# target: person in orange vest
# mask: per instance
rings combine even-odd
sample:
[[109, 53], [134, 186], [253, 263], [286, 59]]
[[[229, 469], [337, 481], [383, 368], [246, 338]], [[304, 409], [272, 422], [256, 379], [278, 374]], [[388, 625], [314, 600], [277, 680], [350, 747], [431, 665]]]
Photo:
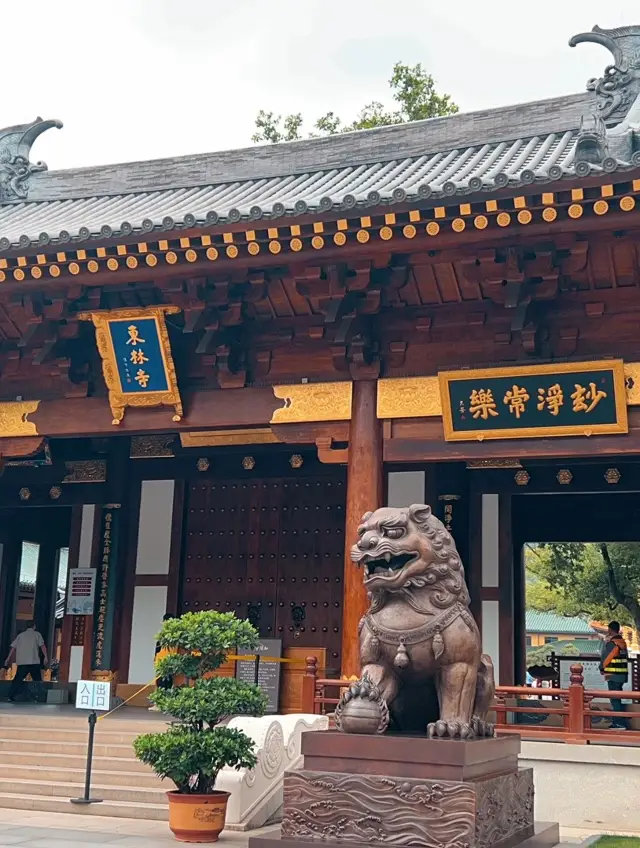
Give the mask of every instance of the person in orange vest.
[[[622, 691], [624, 685], [627, 681], [629, 668], [627, 645], [621, 634], [620, 623], [612, 620], [608, 625], [607, 635], [603, 641], [601, 655], [600, 672], [604, 675], [609, 691]], [[611, 728], [627, 730], [626, 720], [617, 717], [612, 720]], [[624, 706], [620, 698], [611, 699], [612, 711], [624, 713]]]

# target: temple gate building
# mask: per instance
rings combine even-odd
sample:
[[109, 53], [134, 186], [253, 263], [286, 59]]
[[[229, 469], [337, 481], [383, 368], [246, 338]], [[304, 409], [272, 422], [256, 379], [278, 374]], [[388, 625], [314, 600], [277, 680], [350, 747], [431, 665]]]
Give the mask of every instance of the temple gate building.
[[[57, 171], [30, 159], [31, 145], [42, 132], [63, 125], [42, 119], [0, 131], [0, 451], [5, 472], [0, 480], [0, 650], [5, 651], [25, 615], [19, 613], [23, 542], [40, 545], [32, 615], [59, 657], [59, 680], [72, 682], [87, 674], [114, 675], [125, 693], [153, 678], [154, 636], [165, 613], [218, 609], [250, 618], [265, 639], [281, 639], [285, 657], [316, 655], [328, 675], [357, 674], [356, 627], [367, 601], [348, 552], [362, 514], [383, 504], [430, 503], [455, 536], [467, 571], [474, 611], [501, 684], [523, 681], [525, 658], [523, 543], [539, 541], [640, 540], [640, 26], [576, 36], [608, 47], [614, 62], [582, 94], [306, 141], [146, 162]], [[295, 685], [285, 669], [282, 708], [295, 708]]]

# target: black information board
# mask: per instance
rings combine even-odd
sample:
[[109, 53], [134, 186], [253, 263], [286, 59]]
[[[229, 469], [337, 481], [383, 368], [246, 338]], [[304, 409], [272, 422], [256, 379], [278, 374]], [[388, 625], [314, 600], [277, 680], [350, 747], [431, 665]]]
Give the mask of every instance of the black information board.
[[260, 660], [261, 657], [282, 658], [282, 639], [261, 639], [258, 647], [254, 653], [258, 655], [258, 660], [236, 660], [235, 678], [250, 683], [256, 683], [268, 697], [268, 702], [266, 710], [266, 714], [273, 714], [278, 712], [281, 668], [281, 663]]

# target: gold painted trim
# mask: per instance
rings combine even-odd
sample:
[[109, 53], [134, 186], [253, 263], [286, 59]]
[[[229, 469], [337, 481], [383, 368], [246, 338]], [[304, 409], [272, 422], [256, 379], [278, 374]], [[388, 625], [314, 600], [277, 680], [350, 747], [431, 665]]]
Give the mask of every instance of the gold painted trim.
[[202, 431], [180, 433], [182, 448], [192, 448], [234, 446], [256, 444], [273, 444], [281, 442], [270, 429], [262, 428], [247, 429]]
[[28, 415], [36, 412], [40, 404], [40, 400], [33, 401], [24, 401], [0, 403], [0, 437], [5, 438], [9, 437], [30, 436], [39, 435], [36, 424], [28, 420]]
[[[442, 398], [444, 441], [481, 441], [491, 439], [520, 439], [531, 437], [587, 436], [601, 434], [628, 433], [628, 421], [623, 360], [597, 361], [485, 369], [439, 372], [438, 376]], [[516, 430], [502, 429], [455, 431], [452, 422], [449, 386], [449, 381], [460, 380], [511, 377], [515, 379], [522, 376], [586, 372], [604, 369], [613, 371], [617, 422], [613, 424], [575, 425], [560, 427], [529, 427]]]
[[[113, 416], [112, 424], [117, 425], [122, 421], [126, 407], [142, 407], [146, 408], [165, 405], [174, 407], [173, 421], [180, 421], [183, 415], [183, 408], [178, 388], [175, 366], [172, 356], [165, 318], [165, 314], [175, 314], [181, 311], [179, 307], [171, 305], [159, 305], [153, 307], [129, 309], [125, 308], [108, 311], [78, 313], [77, 320], [92, 320], [96, 331], [96, 344], [102, 360], [104, 377], [109, 393], [109, 402]], [[151, 392], [142, 394], [123, 391], [116, 362], [116, 356], [109, 328], [110, 321], [137, 319], [155, 319], [160, 350], [168, 385], [168, 390]]]
[[[237, 232], [202, 233], [197, 239], [180, 237], [178, 246], [169, 251], [169, 240], [165, 238], [154, 242], [133, 244], [116, 244], [95, 248], [97, 259], [87, 259], [86, 248], [11, 258], [0, 257], [0, 283], [13, 280], [24, 281], [24, 267], [34, 280], [42, 276], [42, 266], [46, 266], [50, 276], [92, 273], [108, 270], [113, 273], [129, 272], [144, 261], [152, 268], [162, 259], [171, 264], [176, 264], [243, 258], [253, 256], [268, 246], [273, 254], [285, 250], [311, 252], [325, 245], [308, 237], [301, 238], [301, 225], [292, 225], [287, 228], [293, 238], [288, 243], [275, 227]], [[429, 220], [425, 231], [431, 236], [437, 235], [439, 228], [431, 218], [453, 221], [457, 219], [454, 231], [467, 231], [464, 218], [470, 218], [479, 230], [484, 222], [505, 227], [517, 221], [521, 226], [536, 223], [566, 220], [565, 213], [570, 217], [584, 213], [605, 214], [610, 210], [602, 205], [602, 197], [612, 198], [622, 211], [629, 212], [636, 206], [636, 198], [628, 194], [628, 183], [601, 186], [600, 199], [584, 199], [584, 189], [580, 187], [570, 189], [573, 203], [569, 206], [561, 203], [551, 191], [525, 197], [521, 195], [506, 199], [507, 205], [501, 212], [495, 199], [485, 201], [486, 215], [475, 216], [471, 204], [413, 208], [405, 213], [390, 213], [339, 220], [335, 222], [317, 221], [312, 227], [315, 234], [323, 231], [332, 242], [336, 231], [351, 235], [360, 233], [359, 243], [366, 243], [367, 228], [383, 228], [385, 235], [394, 238], [404, 235], [403, 223]], [[640, 180], [633, 180], [632, 193], [640, 193]], [[118, 262], [115, 256], [127, 257], [127, 262]], [[520, 212], [517, 218], [510, 215], [510, 211]]]
[[481, 459], [479, 460], [468, 460], [465, 467], [469, 470], [503, 469], [522, 469], [523, 467], [519, 459]]
[[[400, 378], [386, 378], [378, 380], [377, 403], [377, 417], [382, 419], [436, 417], [442, 416], [442, 405], [437, 375], [424, 377]], [[640, 362], [623, 364], [624, 371], [626, 400], [628, 406], [640, 406]]]
[[442, 404], [437, 376], [412, 378], [387, 378], [378, 380], [377, 395], [377, 417], [382, 419], [397, 418], [430, 417], [442, 415]]
[[352, 403], [352, 382], [336, 382], [332, 383], [319, 383], [273, 386], [274, 397], [284, 400], [284, 405], [274, 410], [270, 423], [275, 424], [350, 420]]
[[624, 363], [624, 370], [627, 404], [631, 406], [640, 405], [640, 362], [638, 363]]

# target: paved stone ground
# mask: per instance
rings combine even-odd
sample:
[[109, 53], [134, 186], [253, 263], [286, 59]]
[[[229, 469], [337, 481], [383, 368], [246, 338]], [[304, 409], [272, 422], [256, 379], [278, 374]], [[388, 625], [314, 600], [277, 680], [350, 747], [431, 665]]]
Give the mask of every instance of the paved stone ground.
[[[19, 848], [88, 848], [104, 846], [108, 848], [176, 848], [181, 844], [175, 840], [164, 822], [160, 822], [67, 814], [53, 814], [44, 812], [0, 809], [0, 848], [15, 846]], [[246, 848], [249, 836], [262, 834], [274, 830], [272, 826], [245, 833], [226, 831], [219, 837], [219, 848]], [[566, 828], [561, 831], [563, 842], [558, 848], [573, 848], [584, 839], [594, 833], [593, 829]]]
[[[103, 846], [107, 848], [175, 848], [181, 844], [174, 839], [165, 822], [159, 822], [66, 814], [52, 814], [43, 812], [0, 809], [0, 848], [15, 846], [19, 848], [87, 848]], [[270, 827], [246, 833], [226, 831], [219, 837], [220, 848], [246, 848], [249, 835], [257, 835], [274, 829]]]

